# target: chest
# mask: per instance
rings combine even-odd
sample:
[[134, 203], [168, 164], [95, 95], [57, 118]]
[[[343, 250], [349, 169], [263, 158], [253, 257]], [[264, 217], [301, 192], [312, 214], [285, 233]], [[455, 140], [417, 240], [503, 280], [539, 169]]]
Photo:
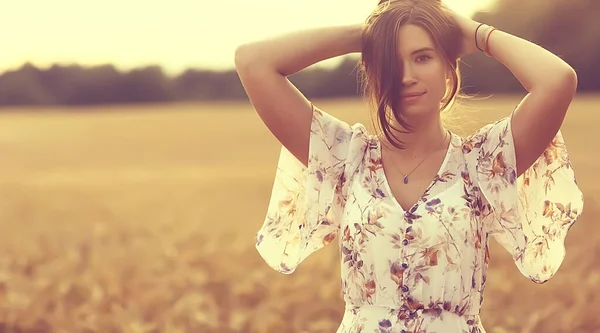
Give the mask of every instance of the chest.
[[381, 256], [385, 253], [395, 253], [394, 256], [403, 255], [411, 255], [424, 249], [452, 247], [452, 258], [469, 259], [481, 245], [480, 236], [480, 224], [473, 211], [470, 203], [474, 201], [465, 193], [470, 191], [459, 173], [450, 175], [434, 183], [416, 202], [410, 211], [404, 210], [385, 188], [385, 182], [373, 180], [375, 184], [373, 188], [355, 184], [342, 225], [344, 232], [342, 239], [343, 247], [363, 253], [377, 253]]
[[[470, 186], [465, 171], [456, 166], [442, 171], [438, 177], [429, 180], [430, 184], [423, 185], [427, 180], [413, 185], [412, 197], [404, 195], [397, 199], [392, 192], [392, 186], [405, 187], [411, 186], [411, 182], [404, 184], [401, 178], [396, 180], [395, 185], [388, 183], [383, 172], [373, 172], [368, 169], [357, 179], [353, 179], [350, 189], [349, 200], [346, 204], [342, 226], [344, 233], [343, 241], [350, 241], [349, 248], [365, 249], [371, 246], [380, 250], [383, 242], [392, 248], [399, 249], [413, 246], [415, 250], [445, 244], [460, 243], [464, 246], [478, 246], [480, 225], [472, 203], [477, 201], [473, 190]], [[403, 204], [411, 208], [404, 209]], [[397, 189], [396, 193], [403, 193]]]
[[443, 177], [449, 178], [449, 172], [444, 172], [447, 165], [447, 157], [445, 151], [440, 151], [428, 157], [420, 164], [416, 161], [408, 161], [404, 164], [400, 163], [389, 155], [381, 155], [381, 173], [383, 186], [391, 198], [397, 202], [404, 211], [409, 211], [421, 200], [425, 197], [436, 183], [440, 181], [444, 181]]

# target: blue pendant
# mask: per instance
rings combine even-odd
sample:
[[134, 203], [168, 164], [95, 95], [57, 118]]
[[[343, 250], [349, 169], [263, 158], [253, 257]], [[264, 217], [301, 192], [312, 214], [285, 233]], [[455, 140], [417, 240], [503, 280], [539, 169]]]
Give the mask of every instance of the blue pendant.
[[404, 179], [404, 184], [407, 184], [408, 182], [408, 176], [405, 176]]

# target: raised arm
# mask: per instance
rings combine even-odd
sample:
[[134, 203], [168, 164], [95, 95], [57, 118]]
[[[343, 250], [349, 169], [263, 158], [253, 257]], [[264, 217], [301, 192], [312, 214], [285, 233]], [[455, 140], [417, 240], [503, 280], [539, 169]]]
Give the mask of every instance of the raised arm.
[[455, 15], [465, 37], [467, 51], [476, 51], [474, 35], [477, 29], [477, 44], [483, 50], [487, 42], [489, 55], [507, 67], [528, 92], [516, 109], [511, 120], [511, 124], [516, 156], [517, 170], [517, 175], [520, 175], [531, 166], [548, 146], [558, 133], [570, 104], [574, 97], [577, 87], [577, 76], [575, 70], [559, 57], [547, 50], [531, 42], [505, 32], [497, 30], [490, 33], [488, 26], [483, 26], [478, 30], [480, 23], [461, 16]]
[[245, 44], [238, 47], [235, 53], [235, 65], [242, 84], [252, 104], [262, 120], [271, 132], [298, 160], [307, 166], [310, 129], [312, 115], [311, 104], [304, 96], [286, 77], [321, 61], [353, 52], [360, 52], [362, 25], [348, 25], [342, 26], [315, 28], [280, 35], [273, 38]]

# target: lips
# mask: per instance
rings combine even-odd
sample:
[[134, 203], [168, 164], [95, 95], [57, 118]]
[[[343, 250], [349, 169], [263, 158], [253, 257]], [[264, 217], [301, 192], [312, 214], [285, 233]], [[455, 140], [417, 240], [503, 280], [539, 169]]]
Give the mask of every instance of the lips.
[[415, 93], [410, 93], [402, 94], [402, 97], [406, 98], [410, 97], [414, 97], [423, 95], [425, 93], [423, 92], [419, 92]]
[[418, 102], [425, 93], [426, 92], [421, 92], [423, 93], [408, 93], [402, 94], [402, 96], [401, 98], [403, 103], [407, 105], [410, 104], [418, 103]]

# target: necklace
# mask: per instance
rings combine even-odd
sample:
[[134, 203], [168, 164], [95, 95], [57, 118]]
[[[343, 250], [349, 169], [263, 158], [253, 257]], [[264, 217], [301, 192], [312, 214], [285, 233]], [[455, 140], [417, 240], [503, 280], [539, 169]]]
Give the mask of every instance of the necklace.
[[[413, 173], [431, 154], [437, 150], [437, 149], [434, 149], [420, 161], [408, 174], [405, 174], [401, 172], [393, 159], [392, 160], [392, 164], [393, 162], [395, 168], [398, 172], [404, 176], [403, 180], [404, 184], [408, 184], [409, 180], [409, 175]], [[448, 135], [448, 131], [446, 131], [444, 138], [438, 149], [441, 148], [445, 142]]]

